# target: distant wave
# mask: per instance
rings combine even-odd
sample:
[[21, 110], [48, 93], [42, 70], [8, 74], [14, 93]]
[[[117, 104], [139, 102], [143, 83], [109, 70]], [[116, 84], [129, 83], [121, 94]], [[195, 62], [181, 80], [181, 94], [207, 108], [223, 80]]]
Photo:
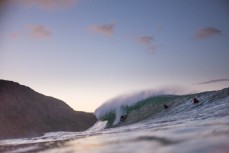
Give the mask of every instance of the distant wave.
[[210, 84], [211, 83], [224, 82], [228, 82], [229, 80], [229, 78], [222, 78], [220, 79], [210, 80], [208, 81], [197, 83], [197, 85]]

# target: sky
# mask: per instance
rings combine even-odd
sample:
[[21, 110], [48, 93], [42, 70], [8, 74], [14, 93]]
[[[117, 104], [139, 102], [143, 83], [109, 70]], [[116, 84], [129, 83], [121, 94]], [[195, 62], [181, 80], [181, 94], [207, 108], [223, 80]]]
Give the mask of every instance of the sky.
[[0, 0], [0, 79], [11, 80], [30, 87], [43, 94], [63, 100], [75, 110], [92, 112], [104, 102], [118, 95], [144, 90], [172, 89], [184, 93], [218, 90], [229, 86], [229, 0], [223, 0], [124, 0], [6, 0]]

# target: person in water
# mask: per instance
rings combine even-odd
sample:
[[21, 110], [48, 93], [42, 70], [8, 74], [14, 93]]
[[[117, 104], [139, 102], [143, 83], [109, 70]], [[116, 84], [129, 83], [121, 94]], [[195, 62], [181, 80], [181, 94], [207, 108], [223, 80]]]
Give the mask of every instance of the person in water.
[[165, 103], [164, 105], [164, 109], [170, 108], [169, 107], [169, 105], [168, 107]]
[[122, 115], [120, 118], [121, 123], [122, 122], [126, 120], [127, 116], [128, 115]]
[[195, 104], [199, 103], [199, 100], [197, 98], [193, 98], [193, 103]]

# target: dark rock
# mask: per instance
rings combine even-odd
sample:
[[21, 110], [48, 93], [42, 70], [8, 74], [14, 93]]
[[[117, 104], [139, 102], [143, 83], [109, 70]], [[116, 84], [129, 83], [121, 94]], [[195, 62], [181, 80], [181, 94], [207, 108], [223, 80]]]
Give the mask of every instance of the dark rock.
[[75, 111], [63, 101], [50, 97], [41, 94], [35, 91], [30, 88], [11, 81], [0, 80], [0, 139], [28, 137], [40, 136], [47, 132], [62, 131], [80, 131], [85, 130], [93, 125], [96, 121], [96, 117], [91, 113]]

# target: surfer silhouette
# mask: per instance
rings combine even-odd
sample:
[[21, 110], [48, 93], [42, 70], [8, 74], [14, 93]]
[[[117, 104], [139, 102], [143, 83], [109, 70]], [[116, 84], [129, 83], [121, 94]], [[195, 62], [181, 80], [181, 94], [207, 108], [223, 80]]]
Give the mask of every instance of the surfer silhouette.
[[127, 116], [128, 115], [122, 115], [120, 118], [121, 123], [122, 122], [126, 120]]
[[169, 107], [169, 105], [168, 107], [165, 103], [164, 105], [164, 109], [170, 108]]
[[197, 98], [193, 98], [193, 103], [195, 104], [199, 103], [199, 100]]

